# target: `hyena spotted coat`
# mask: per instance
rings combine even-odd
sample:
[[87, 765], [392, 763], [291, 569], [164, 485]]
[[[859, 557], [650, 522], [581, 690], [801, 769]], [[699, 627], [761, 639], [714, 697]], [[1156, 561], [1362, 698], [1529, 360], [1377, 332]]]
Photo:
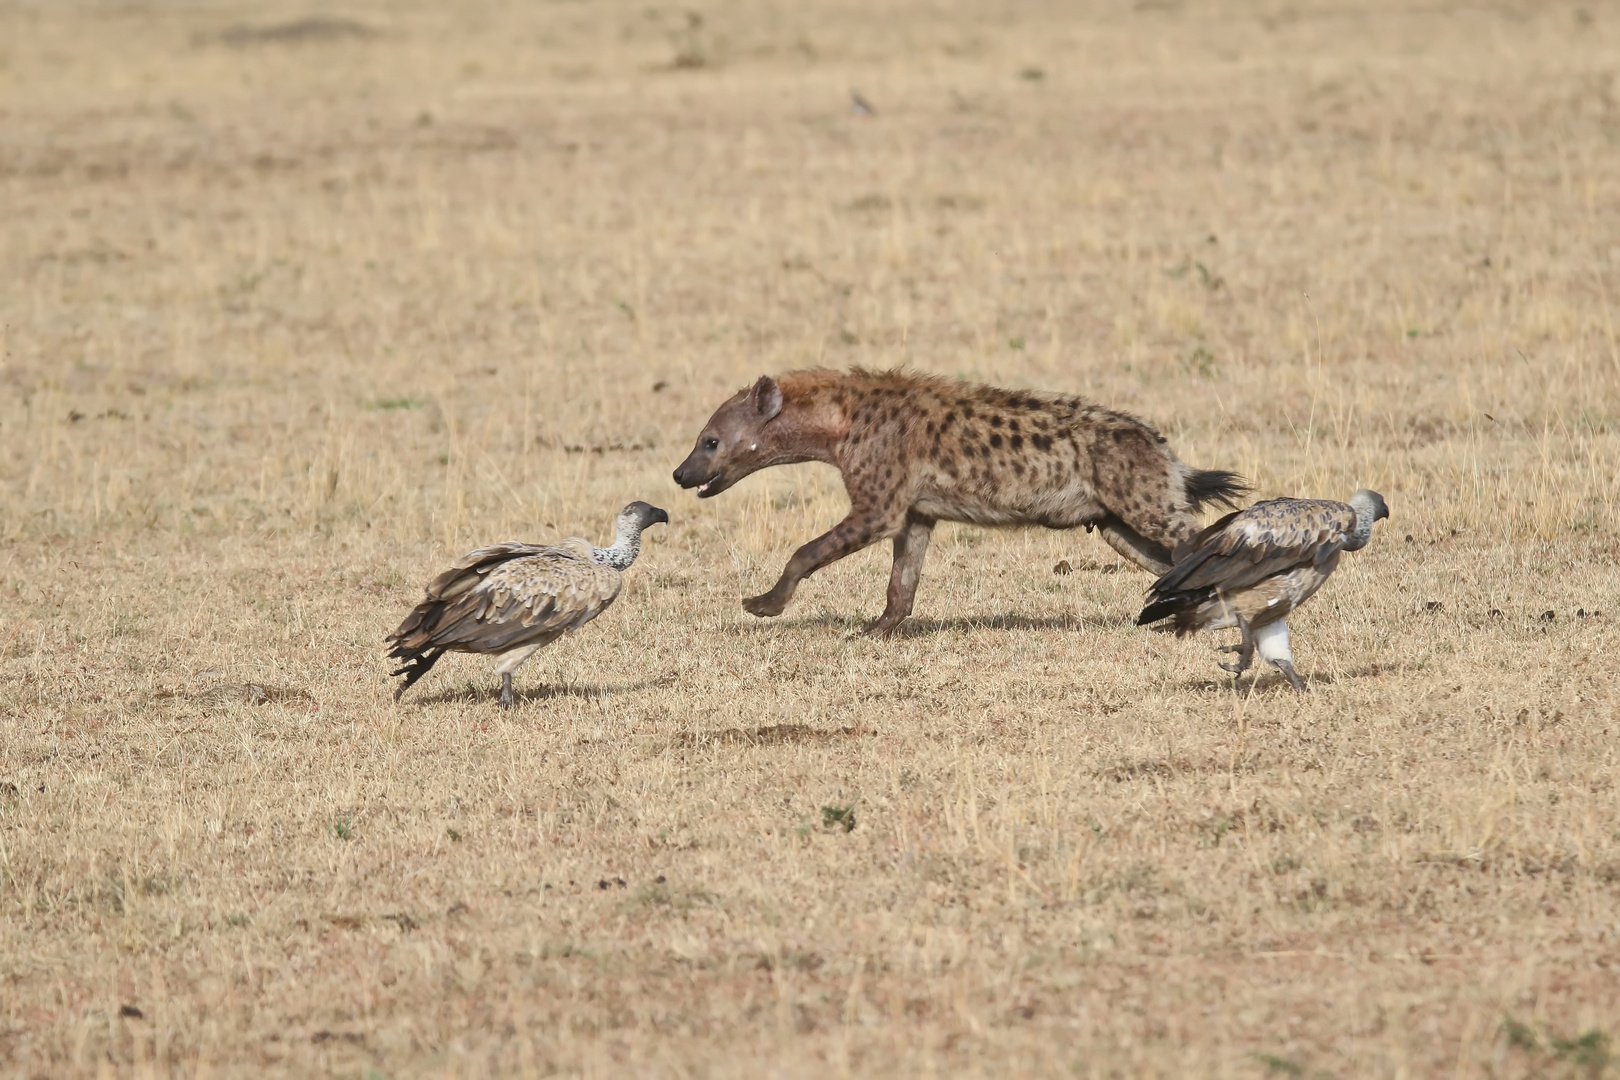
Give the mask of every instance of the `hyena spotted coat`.
[[724, 403], [711, 418], [673, 479], [703, 498], [715, 496], [758, 469], [814, 460], [833, 464], [842, 474], [852, 508], [838, 526], [798, 549], [771, 591], [742, 601], [745, 609], [758, 616], [780, 615], [803, 577], [883, 538], [893, 539], [894, 558], [885, 611], [865, 632], [885, 635], [910, 613], [933, 525], [941, 519], [991, 526], [1038, 525], [1056, 529], [1095, 527], [1119, 554], [1157, 575], [1170, 570], [1172, 548], [1200, 531], [1197, 512], [1206, 501], [1230, 502], [1248, 488], [1233, 472], [1195, 470], [1179, 462], [1157, 430], [1132, 416], [1065, 395], [1000, 389], [900, 371], [877, 373], [857, 369], [848, 374], [818, 369], [762, 378]]

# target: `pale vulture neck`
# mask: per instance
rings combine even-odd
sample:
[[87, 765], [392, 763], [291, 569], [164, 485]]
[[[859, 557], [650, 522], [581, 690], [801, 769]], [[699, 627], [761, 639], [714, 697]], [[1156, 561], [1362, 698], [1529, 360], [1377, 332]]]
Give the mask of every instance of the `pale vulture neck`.
[[617, 523], [617, 534], [615, 543], [609, 548], [592, 548], [592, 561], [619, 570], [627, 569], [636, 559], [639, 553], [642, 527], [634, 517], [621, 517]]
[[1364, 547], [1370, 540], [1375, 520], [1375, 509], [1370, 506], [1351, 504], [1356, 513], [1356, 522], [1344, 549], [1348, 551], [1355, 551]]

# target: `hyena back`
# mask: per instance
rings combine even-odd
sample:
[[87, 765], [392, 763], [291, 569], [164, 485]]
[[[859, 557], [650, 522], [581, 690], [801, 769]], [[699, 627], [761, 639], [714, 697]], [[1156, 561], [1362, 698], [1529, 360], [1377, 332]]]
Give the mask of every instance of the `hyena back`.
[[709, 498], [763, 467], [816, 460], [840, 469], [852, 508], [836, 527], [797, 550], [771, 591], [743, 601], [745, 609], [761, 617], [781, 614], [803, 577], [880, 539], [893, 539], [894, 561], [884, 614], [867, 627], [867, 633], [886, 634], [911, 612], [920, 571], [934, 523], [942, 519], [992, 526], [1038, 525], [1058, 529], [1095, 527], [1119, 554], [1155, 575], [1169, 571], [1173, 547], [1200, 530], [1197, 512], [1206, 501], [1231, 502], [1248, 488], [1237, 475], [1223, 470], [1195, 470], [1178, 461], [1159, 432], [1138, 418], [1066, 395], [1008, 390], [899, 371], [876, 373], [856, 369], [848, 374], [817, 369], [762, 378], [721, 405], [702, 431], [692, 452], [673, 474], [677, 483]]

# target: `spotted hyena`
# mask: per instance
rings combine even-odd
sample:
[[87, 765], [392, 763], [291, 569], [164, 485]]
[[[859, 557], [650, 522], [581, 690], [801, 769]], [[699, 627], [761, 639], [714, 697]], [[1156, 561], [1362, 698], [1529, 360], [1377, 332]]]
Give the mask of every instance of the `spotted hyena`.
[[703, 498], [717, 495], [759, 468], [815, 460], [839, 468], [851, 503], [849, 514], [833, 529], [798, 549], [771, 591], [742, 601], [745, 610], [762, 617], [782, 613], [800, 581], [814, 571], [884, 538], [893, 539], [894, 558], [885, 611], [866, 631], [885, 635], [910, 613], [931, 530], [939, 519], [993, 526], [1039, 525], [1057, 529], [1095, 527], [1119, 554], [1157, 575], [1169, 571], [1173, 546], [1199, 531], [1197, 512], [1206, 501], [1232, 502], [1247, 486], [1231, 472], [1193, 469], [1178, 461], [1159, 432], [1138, 418], [1066, 395], [1008, 390], [911, 373], [813, 370], [762, 378], [724, 403], [708, 422], [673, 479]]

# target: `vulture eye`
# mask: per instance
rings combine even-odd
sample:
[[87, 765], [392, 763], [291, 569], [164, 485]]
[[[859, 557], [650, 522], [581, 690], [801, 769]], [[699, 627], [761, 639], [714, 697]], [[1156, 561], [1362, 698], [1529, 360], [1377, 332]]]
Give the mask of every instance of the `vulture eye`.
[[719, 442], [717, 438], [711, 437], [703, 441], [703, 449], [708, 450], [714, 450], [718, 448]]

